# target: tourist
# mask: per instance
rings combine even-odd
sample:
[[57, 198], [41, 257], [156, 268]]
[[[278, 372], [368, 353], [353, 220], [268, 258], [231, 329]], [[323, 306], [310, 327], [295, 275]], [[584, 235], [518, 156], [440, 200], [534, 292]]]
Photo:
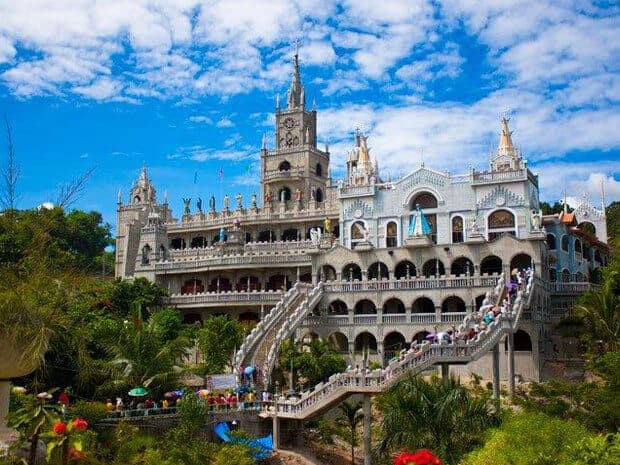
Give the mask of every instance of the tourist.
[[162, 409], [167, 410], [169, 409], [169, 403], [167, 399], [165, 397], [162, 401]]
[[109, 413], [113, 412], [115, 408], [113, 403], [112, 403], [111, 399], [108, 398], [106, 401], [105, 408], [106, 408], [106, 412]]
[[150, 398], [147, 398], [145, 402], [144, 403], [144, 408], [149, 409], [153, 407], [153, 403]]

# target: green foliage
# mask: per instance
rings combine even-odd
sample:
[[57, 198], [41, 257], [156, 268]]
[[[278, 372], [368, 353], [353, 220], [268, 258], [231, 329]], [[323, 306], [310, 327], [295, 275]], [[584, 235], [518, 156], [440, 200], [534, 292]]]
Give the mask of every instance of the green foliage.
[[320, 382], [328, 379], [332, 374], [342, 372], [346, 369], [346, 361], [340, 355], [333, 351], [328, 342], [323, 339], [315, 339], [310, 342], [299, 341], [295, 342], [288, 340], [284, 341], [281, 347], [280, 356], [280, 366], [284, 369], [289, 370], [292, 358], [295, 375], [298, 381], [301, 376], [307, 378], [305, 386], [312, 386]]
[[605, 446], [582, 426], [572, 421], [565, 421], [539, 413], [532, 412], [508, 415], [500, 427], [490, 431], [483, 447], [467, 455], [461, 465], [506, 465], [517, 464], [521, 465], [594, 464], [610, 464], [619, 462], [587, 462], [581, 460], [589, 456], [593, 449], [598, 449], [610, 457], [615, 453], [612, 447]]
[[226, 315], [210, 316], [205, 320], [202, 328], [197, 331], [197, 338], [198, 346], [203, 354], [205, 354], [206, 374], [216, 374], [225, 372], [226, 368], [230, 366], [234, 350], [242, 345], [244, 334], [244, 330], [242, 325], [238, 320]]
[[179, 426], [178, 428], [182, 436], [189, 437], [194, 437], [198, 433], [205, 423], [205, 420], [208, 414], [209, 408], [207, 403], [201, 400], [195, 395], [193, 393], [189, 393], [179, 400], [177, 404], [177, 412], [179, 420]]
[[73, 418], [81, 418], [87, 421], [91, 425], [95, 425], [105, 418], [107, 414], [107, 412], [104, 404], [100, 402], [88, 401], [79, 401], [74, 404], [71, 407], [70, 413]]
[[584, 438], [573, 446], [568, 446], [568, 458], [560, 465], [620, 465], [620, 432], [614, 435], [589, 437]]
[[140, 317], [145, 318], [144, 310], [148, 309], [155, 310], [161, 306], [162, 300], [168, 294], [166, 290], [157, 284], [150, 281], [145, 278], [137, 278], [131, 281], [117, 278], [112, 287], [109, 297], [106, 302], [109, 311], [122, 318], [126, 318], [131, 316], [135, 316], [138, 310], [143, 313]]
[[343, 438], [350, 446], [351, 458], [351, 464], [355, 465], [355, 447], [358, 443], [357, 426], [363, 421], [364, 417], [362, 410], [362, 402], [344, 401], [338, 407], [340, 414], [336, 421], [337, 424], [340, 428], [336, 430], [336, 434]]
[[615, 201], [610, 204], [606, 209], [607, 219], [608, 237], [611, 238], [612, 245], [616, 248], [620, 245], [617, 241], [620, 239], [620, 201]]
[[[546, 215], [555, 214], [563, 212], [564, 207], [562, 203], [558, 201], [554, 202], [556, 203], [551, 204], [548, 202], [540, 202], [540, 210], [541, 208], [543, 214]], [[568, 210], [571, 211], [571, 209]]]
[[473, 397], [470, 392], [455, 379], [451, 378], [446, 386], [441, 379], [432, 379], [426, 382], [423, 378], [410, 375], [399, 381], [391, 388], [377, 398], [377, 405], [383, 416], [379, 436], [378, 454], [385, 459], [392, 454], [403, 449], [414, 450], [425, 448], [433, 450], [441, 458], [442, 463], [453, 464], [464, 454], [480, 443], [486, 428], [499, 424], [499, 418], [493, 411], [488, 399]]

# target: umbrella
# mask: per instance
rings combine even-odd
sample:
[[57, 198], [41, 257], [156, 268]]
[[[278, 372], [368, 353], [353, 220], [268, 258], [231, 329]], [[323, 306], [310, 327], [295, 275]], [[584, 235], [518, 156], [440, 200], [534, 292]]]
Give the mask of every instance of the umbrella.
[[244, 373], [246, 376], [250, 376], [255, 372], [255, 368], [253, 366], [249, 366], [244, 369]]
[[198, 397], [205, 398], [208, 396], [209, 392], [209, 391], [205, 389], [201, 389], [197, 391], [196, 394]]
[[435, 333], [429, 333], [426, 337], [426, 339], [432, 340], [433, 339], [437, 336], [436, 335]]
[[183, 390], [176, 390], [172, 392], [175, 393], [173, 394], [179, 397], [182, 397], [185, 393], [185, 391]]
[[518, 268], [515, 268], [511, 271], [511, 275], [515, 275], [519, 273], [519, 272]]
[[128, 392], [129, 396], [136, 397], [140, 397], [145, 396], [148, 394], [148, 390], [142, 387], [137, 387], [132, 389]]
[[166, 392], [164, 395], [165, 398], [173, 398], [178, 397], [178, 394], [177, 396], [176, 391], [168, 391], [170, 392]]

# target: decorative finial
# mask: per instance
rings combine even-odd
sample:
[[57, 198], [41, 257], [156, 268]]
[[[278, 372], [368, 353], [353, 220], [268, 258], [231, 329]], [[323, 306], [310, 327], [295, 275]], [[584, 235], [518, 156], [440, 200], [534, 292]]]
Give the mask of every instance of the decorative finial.
[[276, 96], [276, 109], [280, 109], [280, 97], [278, 93]]
[[266, 150], [267, 140], [266, 133], [263, 133], [262, 142], [262, 150]]
[[564, 190], [563, 193], [563, 213], [566, 214], [567, 214], [568, 210], [567, 209], [567, 199], [566, 190]]
[[121, 188], [118, 189], [117, 198], [117, 202], [118, 204], [122, 204], [122, 192]]
[[165, 191], [164, 192], [164, 204], [168, 204], [168, 194], [167, 190]]
[[316, 98], [313, 97], [312, 106], [312, 110], [315, 111], [317, 110]]

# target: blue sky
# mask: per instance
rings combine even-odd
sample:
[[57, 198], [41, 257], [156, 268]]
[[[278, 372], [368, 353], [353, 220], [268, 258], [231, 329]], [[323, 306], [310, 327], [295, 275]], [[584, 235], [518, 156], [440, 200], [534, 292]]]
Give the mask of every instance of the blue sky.
[[[384, 176], [398, 177], [417, 167], [423, 157], [427, 167], [465, 173], [470, 164], [481, 170], [487, 166], [489, 151], [496, 146], [500, 115], [509, 112], [514, 140], [535, 172], [539, 172], [543, 199], [558, 200], [564, 190], [577, 199], [584, 193], [599, 206], [601, 182], [605, 185], [608, 201], [620, 199], [620, 7], [614, 2], [478, 0], [291, 1], [107, 0], [25, 0], [18, 2], [0, 0], [0, 112], [9, 116], [21, 171], [19, 207], [25, 208], [54, 200], [58, 187], [92, 167], [97, 167], [76, 207], [101, 211], [108, 222], [115, 224], [116, 192], [120, 187], [125, 195], [145, 162], [160, 196], [167, 190], [175, 215], [181, 211], [181, 198], [241, 193], [245, 196], [258, 188], [259, 150], [264, 132], [273, 146], [273, 111], [276, 94], [284, 97], [291, 75], [292, 41], [301, 41], [299, 52], [308, 105], [317, 100], [320, 146], [329, 141], [334, 178], [340, 175], [356, 126], [368, 134], [373, 155], [377, 156]], [[217, 179], [220, 166], [224, 172], [223, 184]]]

